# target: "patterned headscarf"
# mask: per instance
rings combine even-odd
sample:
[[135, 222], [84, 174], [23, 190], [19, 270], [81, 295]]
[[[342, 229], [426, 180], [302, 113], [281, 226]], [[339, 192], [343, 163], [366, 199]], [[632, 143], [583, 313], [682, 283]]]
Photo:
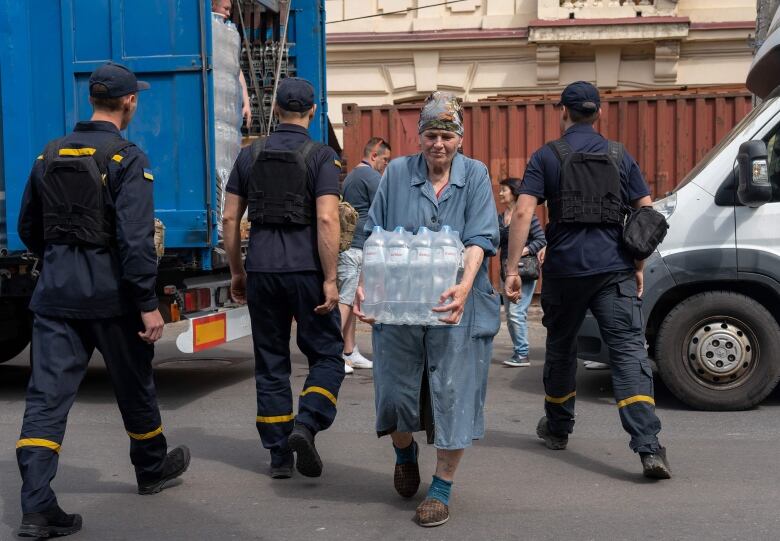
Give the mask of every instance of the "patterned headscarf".
[[440, 91], [436, 91], [427, 97], [421, 112], [418, 127], [418, 134], [429, 129], [439, 129], [453, 132], [460, 136], [464, 135], [463, 111], [459, 100], [455, 95]]

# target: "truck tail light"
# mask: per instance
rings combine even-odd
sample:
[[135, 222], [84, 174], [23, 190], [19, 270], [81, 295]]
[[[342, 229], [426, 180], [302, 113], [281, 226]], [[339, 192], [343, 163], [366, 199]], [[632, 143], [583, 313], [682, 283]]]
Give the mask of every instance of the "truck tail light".
[[195, 289], [188, 289], [184, 291], [183, 299], [184, 301], [184, 313], [190, 313], [195, 312], [211, 308], [211, 290], [208, 288], [197, 288]]
[[203, 310], [211, 307], [211, 290], [207, 288], [197, 289], [198, 293], [199, 303], [199, 309]]

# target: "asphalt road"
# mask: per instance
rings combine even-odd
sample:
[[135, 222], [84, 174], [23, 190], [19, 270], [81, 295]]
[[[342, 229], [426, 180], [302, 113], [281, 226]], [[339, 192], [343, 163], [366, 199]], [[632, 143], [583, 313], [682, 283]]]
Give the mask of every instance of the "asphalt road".
[[[542, 411], [543, 330], [536, 321], [531, 326], [533, 367], [520, 369], [503, 367], [499, 362], [510, 354], [505, 328], [496, 341], [486, 412], [487, 436], [466, 453], [453, 489], [450, 523], [427, 531], [410, 521], [434, 469], [435, 450], [424, 445], [420, 457], [424, 483], [417, 497], [407, 502], [396, 495], [392, 486], [394, 455], [388, 439], [377, 440], [374, 429], [372, 372], [363, 370], [346, 379], [339, 396], [339, 414], [332, 429], [318, 436], [317, 443], [326, 465], [322, 478], [273, 481], [267, 476], [268, 456], [261, 446], [254, 426], [255, 406], [251, 342], [247, 340], [185, 360], [169, 339], [158, 346], [157, 383], [168, 444], [187, 443], [194, 458], [182, 482], [156, 496], [138, 497], [127, 453], [128, 443], [102, 361], [94, 358], [71, 414], [54, 486], [63, 509], [84, 515], [84, 531], [68, 539], [81, 540], [406, 540], [410, 539], [455, 540], [585, 540], [780, 539], [779, 487], [780, 393], [776, 393], [759, 408], [749, 412], [715, 413], [690, 411], [657, 384], [657, 405], [664, 427], [662, 434], [675, 476], [671, 481], [655, 482], [642, 478], [639, 460], [629, 451], [611, 394], [609, 373], [581, 370], [578, 379], [578, 422], [567, 451], [549, 452], [535, 436], [535, 427]], [[18, 497], [20, 481], [13, 451], [22, 419], [24, 390], [29, 373], [24, 354], [0, 369], [0, 541], [10, 540], [20, 520]], [[294, 346], [294, 390], [299, 391], [307, 372], [305, 360]], [[370, 353], [370, 335], [362, 328], [358, 340], [363, 353]]]

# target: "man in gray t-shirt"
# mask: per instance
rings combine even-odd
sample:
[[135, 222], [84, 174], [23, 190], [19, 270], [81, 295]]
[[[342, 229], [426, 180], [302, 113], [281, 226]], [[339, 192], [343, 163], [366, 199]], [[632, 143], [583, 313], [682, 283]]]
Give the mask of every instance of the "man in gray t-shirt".
[[339, 294], [339, 308], [341, 315], [342, 334], [344, 339], [344, 356], [346, 373], [351, 373], [354, 368], [372, 368], [372, 362], [361, 355], [355, 342], [356, 318], [351, 310], [359, 280], [362, 264], [362, 249], [367, 236], [363, 230], [371, 204], [377, 191], [383, 173], [390, 159], [391, 151], [390, 146], [383, 138], [373, 137], [366, 144], [361, 163], [350, 172], [344, 182], [342, 191], [343, 199], [354, 207], [359, 215], [352, 243], [349, 249], [339, 254], [337, 275]]

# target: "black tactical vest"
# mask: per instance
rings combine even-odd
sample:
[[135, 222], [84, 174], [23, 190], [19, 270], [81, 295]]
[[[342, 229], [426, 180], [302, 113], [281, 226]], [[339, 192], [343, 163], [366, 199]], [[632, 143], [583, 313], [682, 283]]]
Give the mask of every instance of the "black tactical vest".
[[107, 194], [106, 181], [108, 163], [116, 153], [133, 144], [118, 137], [99, 148], [63, 148], [63, 139], [54, 140], [48, 144], [44, 153], [45, 171], [40, 189], [44, 227], [44, 239], [46, 243], [53, 244], [108, 246], [115, 236], [113, 215], [107, 209], [105, 199]]
[[248, 218], [251, 223], [270, 225], [311, 225], [315, 214], [315, 201], [313, 183], [309, 178], [307, 167], [308, 158], [323, 145], [319, 143], [309, 140], [296, 150], [269, 150], [265, 148], [267, 139], [262, 137], [253, 143], [251, 150], [254, 163], [248, 189]]
[[622, 144], [609, 141], [607, 154], [595, 153], [575, 152], [565, 140], [561, 139], [549, 143], [561, 163], [559, 189], [557, 194], [548, 200], [551, 223], [556, 223], [622, 225], [625, 219], [625, 207], [622, 197], [620, 170], [624, 149]]

